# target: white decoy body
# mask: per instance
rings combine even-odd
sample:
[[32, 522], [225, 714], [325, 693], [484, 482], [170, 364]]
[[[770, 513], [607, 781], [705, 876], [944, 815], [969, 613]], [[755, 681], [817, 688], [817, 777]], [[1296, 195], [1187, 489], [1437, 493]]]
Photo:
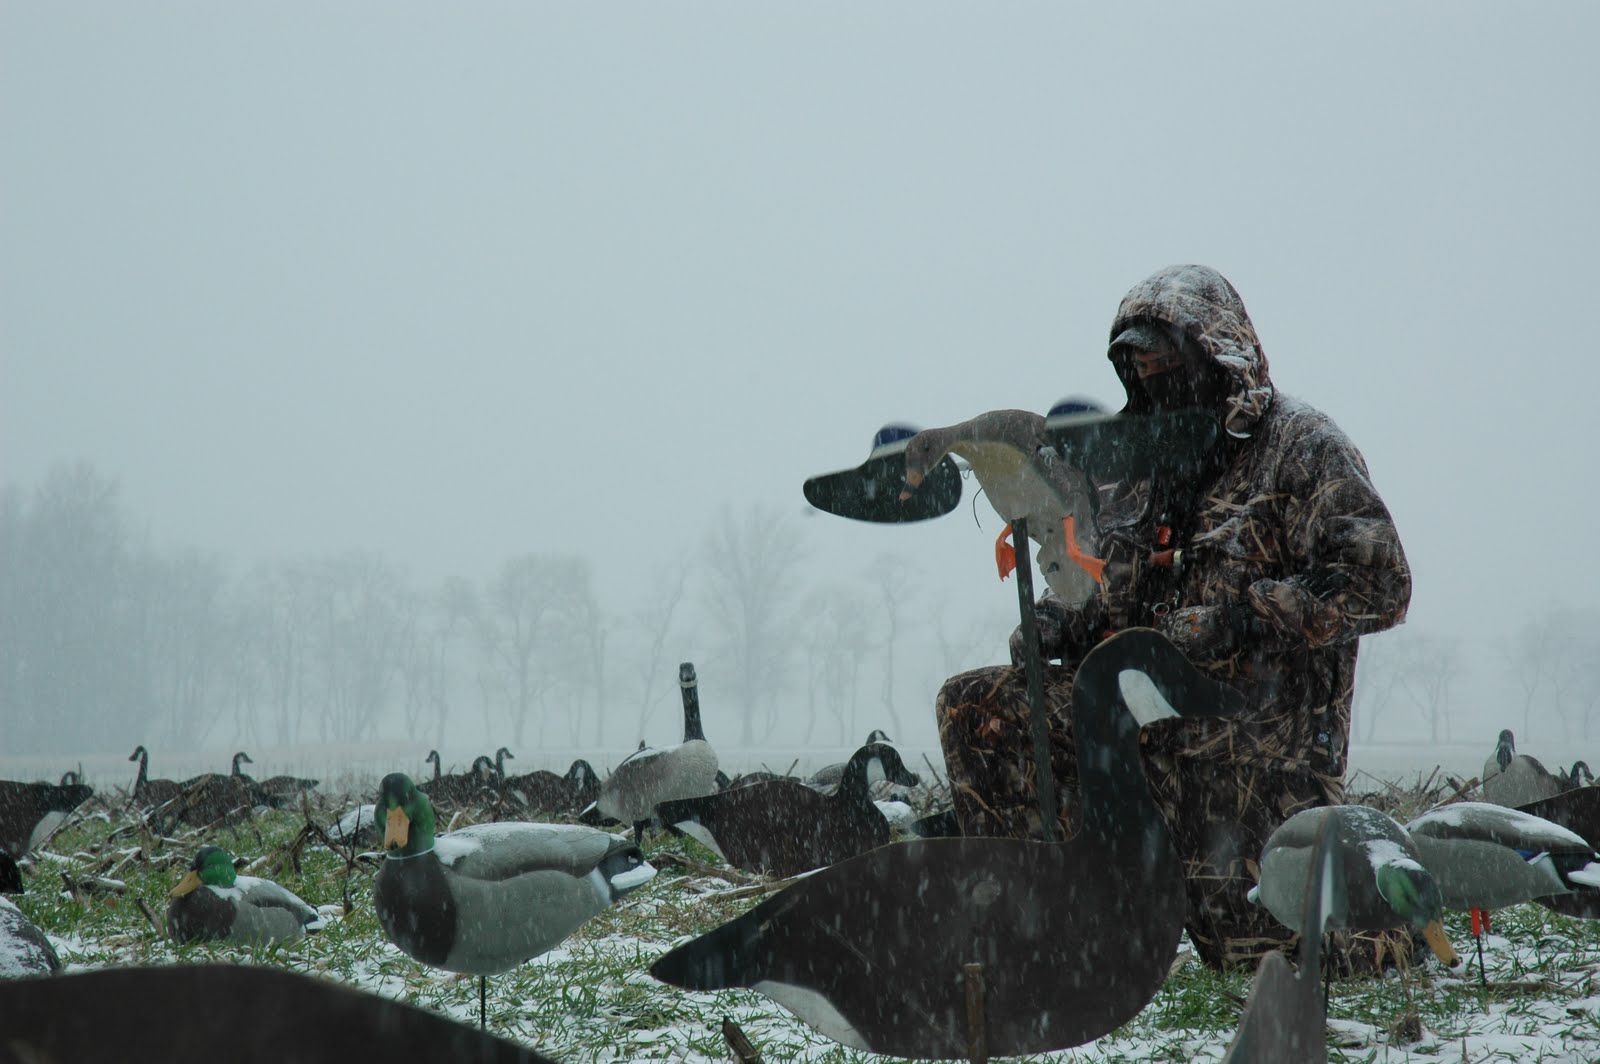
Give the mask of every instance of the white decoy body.
[[[956, 425], [925, 429], [912, 438], [906, 447], [907, 495], [947, 453], [959, 456], [969, 465], [997, 514], [1009, 524], [1020, 518], [1026, 519], [1028, 536], [1039, 545], [1038, 568], [1053, 592], [1067, 604], [1083, 604], [1096, 590], [1096, 578], [1071, 556], [1063, 522], [1070, 518], [1079, 550], [1084, 557], [1097, 554], [1093, 489], [1083, 472], [1065, 463], [1047, 443], [1045, 417], [1029, 411], [1008, 409], [989, 411]], [[997, 557], [1004, 552], [1003, 544], [997, 543]], [[1009, 571], [1002, 563], [1002, 578]]]
[[62, 970], [62, 965], [49, 940], [9, 899], [0, 896], [0, 980], [59, 974]]
[[1494, 753], [1486, 760], [1483, 770], [1482, 785], [1486, 799], [1493, 804], [1515, 808], [1553, 797], [1567, 789], [1562, 778], [1552, 773], [1536, 758], [1515, 752], [1514, 732], [1506, 728], [1500, 732]]
[[718, 758], [714, 748], [706, 741], [700, 715], [695, 672], [692, 663], [683, 663], [680, 667], [680, 684], [684, 713], [684, 742], [665, 748], [642, 747], [621, 762], [602, 784], [596, 806], [601, 815], [637, 827], [653, 818], [656, 806], [664, 801], [701, 797], [717, 791]]
[[1423, 863], [1437, 881], [1444, 905], [1451, 908], [1493, 910], [1552, 895], [1600, 890], [1600, 858], [1585, 839], [1563, 826], [1519, 810], [1482, 802], [1463, 802], [1442, 806], [1417, 817], [1405, 826], [1417, 847]]

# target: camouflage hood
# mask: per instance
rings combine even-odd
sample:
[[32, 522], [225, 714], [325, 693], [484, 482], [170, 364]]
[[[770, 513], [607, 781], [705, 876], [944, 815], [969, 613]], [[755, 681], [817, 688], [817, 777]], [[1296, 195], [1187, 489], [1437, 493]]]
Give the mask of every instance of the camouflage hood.
[[[1274, 399], [1275, 391], [1268, 374], [1268, 362], [1242, 300], [1230, 282], [1212, 268], [1198, 265], [1177, 265], [1164, 268], [1134, 286], [1121, 301], [1107, 341], [1134, 324], [1161, 323], [1176, 332], [1185, 350], [1202, 354], [1225, 372], [1232, 385], [1222, 407], [1225, 427], [1234, 437], [1249, 437]], [[1151, 405], [1128, 365], [1112, 359], [1127, 395], [1127, 413], [1148, 413]]]

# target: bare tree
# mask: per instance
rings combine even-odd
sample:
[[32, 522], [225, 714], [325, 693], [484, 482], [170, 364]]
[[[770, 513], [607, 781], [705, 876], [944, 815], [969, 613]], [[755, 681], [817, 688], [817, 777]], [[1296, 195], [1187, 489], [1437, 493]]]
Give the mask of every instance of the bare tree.
[[[559, 681], [572, 679], [569, 665], [574, 617], [587, 606], [578, 605], [592, 599], [587, 562], [571, 556], [526, 555], [506, 561], [485, 591], [477, 625], [480, 647], [493, 676], [484, 678], [487, 686], [501, 696], [513, 728], [514, 743], [524, 745], [526, 726], [533, 708], [547, 709], [547, 697]], [[540, 741], [550, 714], [540, 712]]]
[[815, 709], [819, 701], [830, 713], [837, 727], [837, 740], [842, 746], [859, 740], [859, 723], [857, 715], [861, 671], [866, 658], [877, 650], [879, 643], [872, 622], [872, 599], [848, 585], [819, 589], [805, 600], [800, 628], [804, 633], [804, 647], [807, 655], [808, 703], [813, 709], [804, 739], [809, 745], [819, 716]]
[[1442, 726], [1444, 741], [1450, 741], [1449, 709], [1451, 688], [1462, 674], [1460, 640], [1456, 637], [1410, 634], [1405, 642], [1406, 654], [1401, 667], [1400, 687], [1428, 725], [1430, 742], [1437, 743], [1441, 741], [1440, 731]]
[[692, 569], [688, 562], [680, 561], [659, 569], [656, 583], [632, 615], [630, 627], [644, 635], [647, 648], [636, 674], [639, 686], [638, 735], [646, 735], [650, 717], [672, 687], [667, 682], [668, 645]]
[[916, 597], [916, 573], [914, 567], [901, 555], [885, 552], [876, 557], [872, 566], [872, 575], [879, 594], [875, 616], [876, 626], [882, 633], [881, 640], [883, 669], [881, 691], [882, 704], [889, 717], [890, 734], [897, 736], [905, 734], [895, 698], [896, 647], [906, 611]]
[[1352, 729], [1364, 743], [1375, 743], [1378, 722], [1391, 712], [1404, 674], [1406, 629], [1399, 628], [1363, 637], [1360, 641], [1352, 716]]

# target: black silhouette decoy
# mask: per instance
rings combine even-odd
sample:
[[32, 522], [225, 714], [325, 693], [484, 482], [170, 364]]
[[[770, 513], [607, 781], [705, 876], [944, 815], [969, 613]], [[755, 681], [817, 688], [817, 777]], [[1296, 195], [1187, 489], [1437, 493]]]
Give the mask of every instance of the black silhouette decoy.
[[144, 745], [138, 745], [127, 760], [138, 762], [139, 767], [131, 796], [134, 804], [144, 807], [154, 806], [168, 801], [177, 796], [182, 790], [182, 786], [177, 781], [169, 779], [148, 779], [148, 753]]
[[0, 848], [19, 861], [74, 810], [93, 794], [93, 788], [84, 784], [62, 786], [43, 782], [24, 782], [0, 780]]

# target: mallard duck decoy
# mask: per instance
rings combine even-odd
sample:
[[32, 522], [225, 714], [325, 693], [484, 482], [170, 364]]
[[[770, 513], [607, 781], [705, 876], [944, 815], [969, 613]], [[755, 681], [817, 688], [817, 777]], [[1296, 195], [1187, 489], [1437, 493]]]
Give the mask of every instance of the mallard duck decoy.
[[1095, 492], [1082, 471], [1064, 462], [1048, 443], [1045, 417], [1027, 410], [991, 410], [959, 424], [920, 431], [905, 447], [907, 498], [948, 453], [965, 459], [997, 514], [1006, 522], [995, 545], [997, 567], [1002, 580], [1015, 568], [1015, 547], [1008, 542], [1014, 521], [1026, 519], [1028, 537], [1039, 545], [1038, 566], [1048, 585], [1065, 603], [1080, 604], [1095, 594], [1100, 573], [1093, 515]]
[[1506, 729], [1500, 732], [1494, 752], [1486, 761], [1483, 768], [1482, 785], [1485, 798], [1492, 803], [1508, 807], [1519, 807], [1558, 795], [1566, 789], [1561, 778], [1549, 771], [1536, 757], [1516, 753], [1513, 731]]
[[275, 882], [257, 877], [237, 875], [232, 857], [219, 846], [203, 846], [197, 851], [187, 872], [168, 895], [167, 923], [173, 942], [220, 940], [255, 943], [298, 939], [325, 927], [321, 915], [301, 898]]
[[[343, 1064], [364, 1060], [450, 1061], [477, 1064], [552, 1064], [548, 1057], [427, 1010], [335, 982], [266, 965], [183, 964], [152, 967], [117, 967], [0, 984], [0, 1014], [5, 1017], [6, 1060], [65, 1062], [130, 1060], [175, 1061], [201, 1059], [224, 1048], [230, 1064]], [[151, 1022], [182, 1002], [182, 1021]], [[92, 1002], [92, 1020], [84, 1010]]]
[[1301, 907], [1298, 971], [1291, 967], [1283, 952], [1273, 951], [1262, 957], [1236, 1033], [1220, 1064], [1327, 1064], [1326, 1005], [1318, 989], [1322, 939], [1329, 927], [1342, 922], [1346, 899], [1343, 861], [1345, 856], [1337, 841], [1338, 816], [1324, 817], [1313, 844]]
[[655, 876], [636, 843], [584, 826], [513, 822], [481, 824], [436, 836], [432, 803], [404, 774], [393, 773], [382, 780], [377, 805], [386, 818], [385, 857], [374, 884], [375, 905], [386, 937], [408, 956], [432, 967], [480, 977], [480, 1025], [486, 1023], [486, 975], [501, 973], [556, 946], [582, 924]]
[[94, 794], [93, 789], [85, 784], [62, 786], [57, 784], [0, 780], [0, 847], [18, 861], [52, 832], [76, 808]]
[[148, 753], [144, 745], [138, 745], [127, 760], [138, 762], [139, 768], [133, 788], [131, 797], [134, 804], [144, 807], [154, 806], [169, 801], [180, 793], [183, 787], [177, 782], [170, 779], [149, 779], [147, 773]]
[[[46, 935], [34, 924], [8, 899], [0, 896], [0, 981], [58, 974], [62, 971], [61, 963]], [[6, 1032], [10, 1035], [10, 1022], [6, 1023]]]
[[1402, 826], [1381, 811], [1361, 805], [1340, 805], [1301, 810], [1281, 825], [1268, 837], [1260, 858], [1260, 884], [1250, 892], [1251, 900], [1261, 903], [1281, 923], [1299, 933], [1305, 885], [1312, 866], [1312, 853], [1325, 817], [1337, 817], [1336, 839], [1340, 849], [1347, 902], [1341, 921], [1334, 928], [1366, 932], [1406, 927], [1420, 932], [1439, 961], [1453, 968], [1461, 963], [1442, 926], [1442, 900], [1439, 884], [1423, 863], [1418, 847]]
[[837, 791], [827, 796], [804, 784], [783, 780], [749, 784], [700, 797], [659, 803], [657, 809], [662, 821], [672, 832], [694, 838], [737, 868], [786, 877], [842, 861], [890, 842], [890, 825], [871, 799], [868, 782], [875, 777], [914, 787], [921, 781], [906, 769], [895, 747], [876, 742], [858, 749], [847, 764]]
[[1492, 910], [1558, 894], [1581, 893], [1600, 894], [1600, 857], [1583, 837], [1562, 826], [1526, 812], [1484, 802], [1458, 802], [1433, 809], [1404, 825], [1420, 853], [1422, 862], [1437, 881], [1445, 907], [1470, 911], [1480, 966], [1480, 980], [1485, 980], [1482, 951], [1482, 932], [1489, 930], [1488, 915]]
[[1137, 1015], [1164, 981], [1177, 950], [1187, 906], [1183, 869], [1148, 787], [1139, 750], [1139, 727], [1162, 717], [1210, 717], [1237, 713], [1244, 707], [1240, 693], [1203, 675], [1164, 637], [1151, 629], [1129, 629], [1110, 637], [1085, 656], [1076, 675], [1071, 707], [1080, 771], [1080, 830], [1062, 844], [998, 838], [939, 838], [894, 843], [814, 873], [720, 927], [667, 953], [650, 968], [656, 978], [690, 990], [753, 987], [832, 1039], [859, 1049], [898, 1056], [964, 1057], [967, 1053], [966, 965], [982, 965], [987, 1051], [996, 1056], [1037, 1053], [1078, 1045], [1105, 1034]]
[[601, 785], [595, 808], [599, 815], [633, 826], [636, 838], [642, 840], [645, 828], [654, 816], [657, 805], [667, 801], [697, 797], [714, 793], [718, 761], [716, 751], [706, 740], [701, 720], [695, 669], [692, 663], [680, 664], [679, 678], [684, 718], [684, 739], [682, 743], [664, 748], [641, 747], [618, 765]]

